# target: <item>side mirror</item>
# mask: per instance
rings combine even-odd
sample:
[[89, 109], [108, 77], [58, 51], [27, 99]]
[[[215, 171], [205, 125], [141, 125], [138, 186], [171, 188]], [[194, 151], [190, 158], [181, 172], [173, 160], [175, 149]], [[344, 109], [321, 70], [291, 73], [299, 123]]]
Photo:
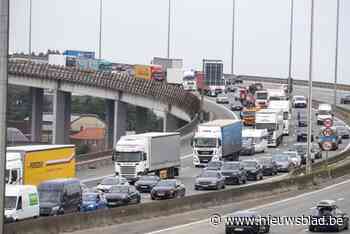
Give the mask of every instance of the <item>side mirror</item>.
[[194, 147], [194, 138], [192, 138], [191, 141], [191, 146]]

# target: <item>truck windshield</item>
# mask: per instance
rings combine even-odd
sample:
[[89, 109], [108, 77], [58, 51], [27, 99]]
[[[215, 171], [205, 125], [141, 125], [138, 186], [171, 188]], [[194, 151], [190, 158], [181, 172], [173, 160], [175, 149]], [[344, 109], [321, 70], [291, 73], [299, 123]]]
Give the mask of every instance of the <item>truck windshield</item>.
[[274, 101], [285, 100], [285, 97], [281, 96], [270, 96], [269, 99], [270, 101]]
[[142, 153], [140, 152], [117, 152], [116, 154], [117, 156], [116, 161], [119, 162], [138, 162], [142, 160]]
[[318, 113], [320, 115], [330, 115], [330, 111], [323, 110], [319, 110]]
[[251, 111], [245, 111], [242, 113], [243, 117], [255, 117], [255, 112]]
[[15, 196], [6, 196], [5, 199], [5, 209], [8, 210], [15, 209], [16, 207], [17, 197]]
[[195, 140], [194, 138], [194, 143], [195, 147], [216, 147], [217, 143], [217, 139], [215, 138], [196, 138]]
[[55, 190], [39, 190], [39, 198], [40, 202], [58, 203], [60, 201], [61, 195], [61, 191]]
[[256, 129], [267, 129], [269, 131], [274, 131], [276, 129], [276, 125], [273, 123], [256, 123]]
[[283, 112], [283, 120], [288, 120], [289, 118], [289, 112]]
[[267, 100], [268, 96], [268, 94], [266, 93], [259, 93], [255, 94], [257, 95], [256, 99], [265, 100]]

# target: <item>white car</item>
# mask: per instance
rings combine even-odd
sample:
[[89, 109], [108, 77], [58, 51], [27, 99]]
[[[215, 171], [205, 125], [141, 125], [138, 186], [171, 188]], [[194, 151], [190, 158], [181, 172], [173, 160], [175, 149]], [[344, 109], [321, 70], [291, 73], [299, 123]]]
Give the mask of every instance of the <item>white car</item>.
[[307, 106], [307, 100], [305, 96], [294, 96], [292, 102], [293, 107], [296, 108], [306, 108]]
[[283, 152], [283, 154], [287, 154], [288, 155], [291, 162], [293, 162], [293, 163], [296, 167], [300, 167], [301, 165], [301, 161], [302, 161], [301, 157], [298, 153], [297, 151], [287, 151]]
[[216, 103], [220, 103], [227, 104], [229, 103], [229, 101], [228, 97], [224, 94], [218, 94], [218, 96], [216, 98]]
[[129, 185], [129, 184], [126, 178], [119, 176], [109, 176], [111, 177], [106, 177], [100, 182], [96, 188], [96, 190], [103, 192], [109, 192], [112, 186], [117, 185]]

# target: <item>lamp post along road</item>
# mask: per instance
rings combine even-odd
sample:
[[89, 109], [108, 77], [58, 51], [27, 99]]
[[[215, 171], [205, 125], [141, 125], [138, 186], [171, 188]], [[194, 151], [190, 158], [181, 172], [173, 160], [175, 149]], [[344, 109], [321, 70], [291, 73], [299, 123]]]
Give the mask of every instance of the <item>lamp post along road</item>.
[[336, 38], [335, 55], [335, 60], [334, 77], [334, 108], [336, 107], [337, 103], [337, 89], [338, 71], [338, 63], [339, 39], [339, 30], [340, 12], [340, 0], [337, 0], [337, 4], [336, 21]]
[[308, 105], [308, 116], [307, 114], [308, 119], [307, 144], [307, 157], [306, 174], [310, 174], [312, 169], [311, 164], [311, 144], [312, 124], [312, 86], [313, 66], [313, 50], [314, 30], [314, 0], [311, 0], [311, 17], [310, 38], [309, 59], [309, 74]]
[[293, 50], [293, 34], [294, 16], [294, 0], [291, 0], [290, 5], [290, 32], [289, 51], [289, 58], [288, 77], [288, 96], [291, 100], [293, 82], [292, 81], [292, 68]]
[[170, 56], [170, 42], [171, 38], [170, 40], [171, 34], [171, 8], [172, 10], [171, 5], [171, 0], [168, 0], [168, 28], [167, 43], [167, 57], [169, 60]]
[[29, 22], [28, 39], [28, 56], [29, 54], [28, 58], [29, 62], [31, 60], [32, 48], [32, 0], [29, 0]]
[[100, 0], [100, 5], [99, 10], [100, 8], [99, 17], [99, 60], [101, 60], [102, 56], [102, 19], [103, 21], [102, 17], [102, 13], [103, 9], [102, 8], [103, 6], [102, 1], [104, 0]]
[[231, 73], [233, 76], [234, 72], [234, 56], [235, 50], [234, 45], [235, 47], [235, 16], [236, 0], [233, 0], [232, 17], [232, 43], [231, 47], [232, 45], [231, 52]]

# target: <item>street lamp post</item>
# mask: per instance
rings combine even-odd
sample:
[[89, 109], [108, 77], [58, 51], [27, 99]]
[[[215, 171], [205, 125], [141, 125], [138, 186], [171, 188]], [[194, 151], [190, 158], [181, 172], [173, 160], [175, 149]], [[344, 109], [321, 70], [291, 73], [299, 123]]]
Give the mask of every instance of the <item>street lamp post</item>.
[[235, 41], [235, 16], [236, 0], [233, 0], [232, 17], [232, 43], [231, 47], [232, 45], [231, 56], [231, 73], [233, 76], [234, 72], [234, 57], [235, 47], [234, 49]]
[[102, 6], [103, 8], [102, 0], [100, 0], [100, 4], [99, 9], [100, 10], [99, 15], [99, 58], [101, 61], [102, 55], [102, 9], [103, 11]]
[[28, 39], [28, 58], [29, 62], [31, 60], [32, 48], [32, 0], [29, 0], [29, 22]]
[[313, 50], [314, 30], [314, 0], [311, 0], [311, 8], [310, 37], [309, 59], [309, 74], [308, 105], [308, 121], [307, 142], [307, 157], [306, 174], [310, 174], [312, 170], [311, 163], [311, 144], [312, 124], [312, 85], [313, 65]]
[[170, 56], [170, 42], [171, 38], [170, 40], [171, 34], [171, 0], [168, 0], [168, 27], [167, 42], [167, 57], [169, 60]]
[[0, 0], [0, 63], [0, 124], [0, 153], [1, 157], [0, 162], [0, 217], [0, 233], [4, 233], [4, 207], [5, 203], [4, 199], [5, 195], [5, 180], [6, 158], [6, 152], [7, 130], [6, 120], [7, 102], [7, 94], [8, 72], [8, 55], [9, 33], [9, 0]]
[[339, 30], [340, 12], [340, 0], [337, 0], [337, 4], [336, 21], [336, 38], [335, 55], [335, 61], [334, 78], [334, 108], [336, 107], [337, 101], [337, 89], [338, 71], [338, 60], [339, 42]]
[[290, 33], [289, 52], [289, 60], [288, 79], [288, 95], [291, 100], [292, 85], [293, 87], [292, 76], [292, 71], [293, 47], [293, 34], [294, 16], [294, 0], [291, 0], [290, 5]]

